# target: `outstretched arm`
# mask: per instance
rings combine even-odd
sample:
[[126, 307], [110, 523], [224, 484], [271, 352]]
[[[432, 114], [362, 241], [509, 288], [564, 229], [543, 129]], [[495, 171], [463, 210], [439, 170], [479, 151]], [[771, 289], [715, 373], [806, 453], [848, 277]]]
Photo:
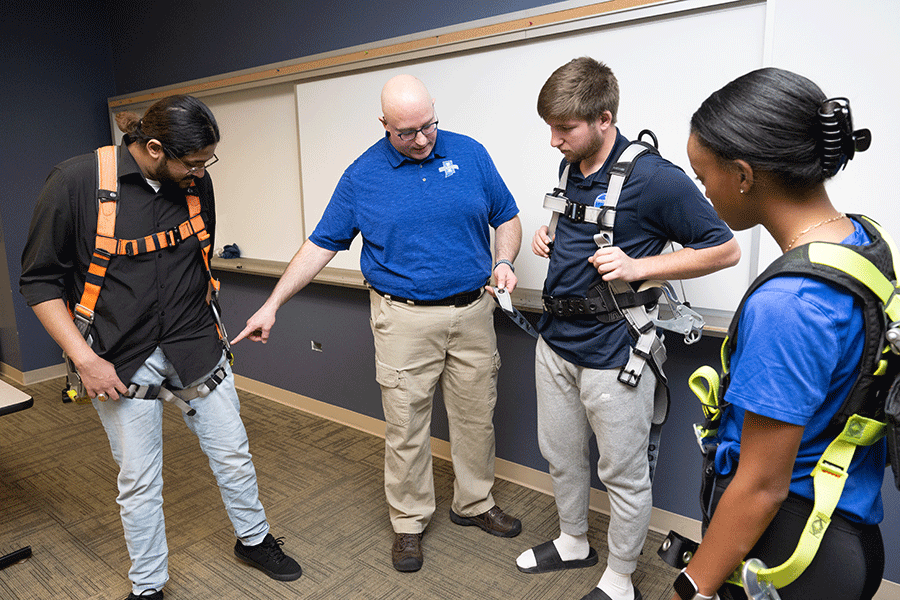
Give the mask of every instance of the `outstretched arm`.
[[306, 240], [292, 259], [267, 300], [259, 310], [249, 318], [243, 331], [236, 336], [230, 343], [235, 344], [245, 338], [260, 342], [266, 343], [271, 329], [274, 324], [277, 310], [295, 294], [312, 281], [315, 276], [326, 266], [335, 255], [336, 251], [326, 250]]

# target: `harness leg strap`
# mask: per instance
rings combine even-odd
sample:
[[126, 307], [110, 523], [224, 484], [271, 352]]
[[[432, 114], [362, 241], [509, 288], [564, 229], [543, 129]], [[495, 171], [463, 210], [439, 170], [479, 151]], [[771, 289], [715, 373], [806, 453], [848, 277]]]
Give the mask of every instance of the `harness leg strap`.
[[192, 400], [205, 397], [215, 389], [228, 375], [223, 367], [217, 367], [207, 379], [196, 386], [178, 390], [171, 390], [161, 385], [140, 385], [132, 383], [129, 387], [126, 397], [142, 399], [161, 399], [177, 406], [188, 416], [196, 415], [196, 410], [188, 404]]

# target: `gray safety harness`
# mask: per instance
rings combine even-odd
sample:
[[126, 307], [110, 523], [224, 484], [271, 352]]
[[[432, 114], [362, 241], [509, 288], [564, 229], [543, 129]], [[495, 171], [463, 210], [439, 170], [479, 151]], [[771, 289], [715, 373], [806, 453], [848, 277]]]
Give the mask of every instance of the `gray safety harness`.
[[[669, 402], [667, 381], [662, 368], [667, 356], [663, 338], [656, 333], [657, 327], [683, 334], [687, 344], [695, 342], [701, 337], [704, 320], [700, 315], [679, 301], [671, 285], [666, 282], [653, 282], [651, 287], [635, 291], [628, 282], [621, 280], [605, 281], [601, 279], [590, 288], [585, 297], [558, 297], [544, 296], [544, 309], [559, 317], [593, 315], [602, 322], [609, 323], [624, 319], [635, 342], [630, 351], [629, 360], [617, 376], [620, 382], [631, 387], [637, 387], [644, 367], [648, 362], [657, 378], [648, 451], [651, 480], [654, 473], [658, 457], [661, 429], [667, 417]], [[621, 154], [610, 169], [609, 183], [604, 205], [599, 207], [573, 202], [564, 196], [570, 165], [566, 164], [557, 189], [544, 197], [544, 207], [553, 212], [548, 229], [549, 236], [553, 239], [560, 215], [576, 223], [595, 223], [599, 229], [593, 238], [599, 249], [612, 246], [617, 203], [622, 190], [638, 159], [648, 153], [658, 154], [656, 136], [648, 130], [644, 130]], [[658, 319], [658, 299], [664, 294], [674, 316], [670, 319]], [[640, 140], [646, 133], [653, 139], [653, 145]]]

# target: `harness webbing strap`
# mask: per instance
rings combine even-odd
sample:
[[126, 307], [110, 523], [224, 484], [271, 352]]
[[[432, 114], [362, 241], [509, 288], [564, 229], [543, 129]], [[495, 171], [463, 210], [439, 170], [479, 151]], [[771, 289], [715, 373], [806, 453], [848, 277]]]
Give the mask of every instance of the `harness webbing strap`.
[[[626, 365], [620, 373], [619, 378], [621, 382], [633, 387], [638, 384], [646, 360], [652, 359], [656, 367], [655, 371], [662, 384], [666, 383], [662, 370], [662, 366], [666, 358], [666, 350], [661, 340], [656, 334], [656, 328], [644, 307], [625, 307], [617, 306], [631, 327], [637, 339]], [[634, 161], [644, 154], [652, 151], [649, 146], [639, 143], [631, 143], [620, 155], [616, 162], [610, 169], [610, 177], [604, 206], [615, 211], [621, 193]], [[598, 248], [605, 248], [613, 245], [613, 228], [601, 227], [602, 231], [593, 237]], [[634, 292], [629, 283], [619, 279], [607, 282], [614, 298], [618, 295]]]
[[778, 566], [759, 570], [756, 574], [758, 579], [770, 582], [777, 588], [782, 588], [796, 580], [810, 564], [815, 556], [841, 495], [846, 482], [851, 461], [858, 446], [869, 446], [882, 438], [887, 424], [858, 415], [853, 415], [848, 420], [841, 434], [828, 446], [812, 472], [814, 488], [814, 506], [794, 552], [785, 562]]
[[[615, 212], [606, 206], [590, 206], [565, 200], [562, 198], [550, 195], [546, 195], [543, 203], [543, 207], [554, 212], [556, 221], [558, 221], [559, 214], [564, 214], [574, 221], [598, 224], [602, 227], [612, 229], [615, 219]], [[553, 231], [550, 232], [551, 236], [555, 233], [555, 226]]]
[[[548, 233], [551, 240], [554, 240], [560, 212], [551, 208], [552, 212], [550, 222], [548, 226]], [[571, 164], [568, 161], [561, 175], [558, 190], [564, 192], [566, 188], [570, 168]], [[547, 199], [545, 195], [545, 208], [547, 205]], [[554, 193], [558, 193], [555, 190]]]
[[192, 400], [205, 397], [215, 389], [226, 378], [227, 373], [222, 366], [216, 368], [208, 378], [196, 386], [183, 389], [171, 390], [161, 385], [140, 385], [133, 383], [129, 386], [126, 397], [151, 400], [160, 399], [174, 404], [189, 416], [193, 416], [196, 412], [188, 403]]
[[900, 297], [896, 283], [888, 280], [873, 263], [849, 247], [814, 242], [809, 245], [809, 257], [811, 262], [826, 265], [857, 277], [885, 304], [885, 312], [892, 322], [900, 319]]
[[117, 172], [118, 150], [117, 146], [107, 146], [96, 149], [98, 169], [98, 197], [100, 213], [97, 230], [98, 235], [111, 237], [114, 235], [116, 212], [116, 201], [118, 197], [118, 176]]

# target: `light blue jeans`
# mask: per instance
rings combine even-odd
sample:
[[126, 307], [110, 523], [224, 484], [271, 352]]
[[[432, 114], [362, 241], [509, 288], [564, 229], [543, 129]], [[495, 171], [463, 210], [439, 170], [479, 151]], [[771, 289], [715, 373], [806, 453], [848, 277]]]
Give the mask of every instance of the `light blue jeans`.
[[[165, 533], [162, 492], [162, 413], [165, 401], [121, 397], [118, 401], [93, 402], [107, 433], [114, 459], [119, 466], [117, 502], [120, 508], [126, 543], [132, 564], [129, 574], [135, 595], [151, 589], [160, 591], [168, 580], [168, 551]], [[198, 438], [202, 451], [206, 454], [237, 537], [244, 545], [256, 545], [264, 539], [269, 529], [264, 510], [259, 500], [256, 475], [245, 429], [240, 417], [240, 407], [231, 369], [224, 357], [220, 363], [228, 375], [208, 396], [190, 401], [197, 413], [193, 416], [182, 415], [188, 427]], [[183, 388], [174, 367], [158, 347], [133, 376], [132, 382], [141, 385], [163, 384], [171, 389]], [[171, 405], [168, 410], [179, 410]]]

